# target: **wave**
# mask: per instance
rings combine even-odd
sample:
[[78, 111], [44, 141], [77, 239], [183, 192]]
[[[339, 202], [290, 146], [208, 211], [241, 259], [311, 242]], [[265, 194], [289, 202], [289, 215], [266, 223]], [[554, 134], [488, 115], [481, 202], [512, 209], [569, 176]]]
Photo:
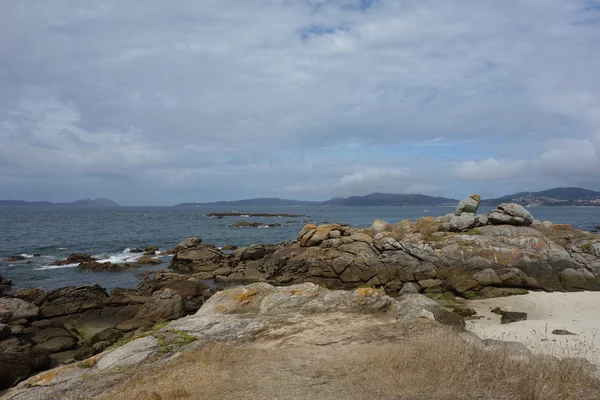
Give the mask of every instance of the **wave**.
[[33, 269], [36, 270], [49, 270], [56, 269], [71, 268], [79, 266], [79, 263], [73, 263], [75, 264], [57, 265], [43, 265]]
[[64, 247], [61, 247], [57, 248], [57, 250], [66, 250], [68, 249]]
[[24, 253], [19, 255], [25, 258], [32, 258], [35, 256], [31, 254], [26, 254]]
[[268, 225], [262, 225], [258, 226], [259, 229], [270, 228], [270, 226]]

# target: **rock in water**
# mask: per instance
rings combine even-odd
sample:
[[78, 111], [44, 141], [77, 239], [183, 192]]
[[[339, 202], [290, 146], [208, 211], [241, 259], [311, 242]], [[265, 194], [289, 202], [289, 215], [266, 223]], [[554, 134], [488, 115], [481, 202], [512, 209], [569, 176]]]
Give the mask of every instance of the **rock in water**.
[[466, 198], [459, 203], [456, 210], [456, 215], [459, 216], [463, 213], [476, 213], [478, 209], [480, 202], [480, 197], [478, 194], [474, 194]]
[[0, 277], [0, 296], [2, 296], [10, 291], [12, 285], [12, 281], [8, 279], [1, 276]]

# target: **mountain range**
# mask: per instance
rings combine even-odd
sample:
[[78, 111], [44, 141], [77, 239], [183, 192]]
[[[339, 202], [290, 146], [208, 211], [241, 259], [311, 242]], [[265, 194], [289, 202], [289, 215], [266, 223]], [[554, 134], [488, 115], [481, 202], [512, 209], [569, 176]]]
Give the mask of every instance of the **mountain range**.
[[46, 201], [34, 201], [32, 202], [20, 200], [0, 200], [0, 205], [23, 206], [76, 206], [80, 207], [84, 206], [91, 207], [120, 207], [120, 205], [113, 201], [109, 199], [103, 198], [99, 198], [94, 200], [87, 198], [88, 199], [83, 199], [72, 202], [58, 203], [54, 203]]
[[[325, 201], [307, 201], [273, 198], [259, 198], [230, 201], [222, 201], [203, 203], [181, 203], [174, 206], [175, 207], [220, 206], [240, 207], [247, 206], [378, 206], [447, 206], [456, 205], [460, 200], [450, 198], [429, 196], [420, 194], [406, 194], [372, 193], [364, 196], [338, 197]], [[504, 202], [514, 202], [525, 205], [540, 206], [600, 206], [600, 192], [577, 187], [560, 187], [537, 192], [522, 192], [491, 199], [485, 199], [481, 201], [481, 205], [495, 206]], [[88, 198], [68, 203], [55, 203], [44, 201], [0, 200], [0, 205], [70, 206], [105, 207], [120, 207], [117, 203], [109, 199], [103, 198], [92, 200]]]
[[[407, 205], [432, 206], [441, 206], [456, 205], [460, 200], [450, 198], [429, 196], [420, 194], [404, 194], [372, 193], [364, 196], [338, 197], [323, 202], [311, 201], [303, 201], [274, 198], [262, 198], [231, 201], [224, 201], [208, 203], [184, 203], [178, 204], [174, 207], [219, 206], [300, 206], [318, 205], [329, 206], [333, 205], [340, 206], [403, 206]], [[492, 199], [485, 199], [481, 201], [482, 205], [494, 206], [504, 202], [514, 202], [525, 205], [550, 206], [570, 205], [583, 206], [600, 206], [600, 192], [574, 187], [565, 187], [561, 188], [555, 188], [538, 192], [523, 192]]]

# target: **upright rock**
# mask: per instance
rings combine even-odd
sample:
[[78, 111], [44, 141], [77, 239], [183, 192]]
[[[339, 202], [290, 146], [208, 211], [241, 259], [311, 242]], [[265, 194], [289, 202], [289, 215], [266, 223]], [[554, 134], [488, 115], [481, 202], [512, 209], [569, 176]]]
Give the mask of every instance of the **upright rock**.
[[478, 194], [474, 194], [466, 198], [459, 203], [456, 210], [456, 215], [459, 216], [464, 213], [476, 213], [478, 209], [480, 202], [480, 197]]

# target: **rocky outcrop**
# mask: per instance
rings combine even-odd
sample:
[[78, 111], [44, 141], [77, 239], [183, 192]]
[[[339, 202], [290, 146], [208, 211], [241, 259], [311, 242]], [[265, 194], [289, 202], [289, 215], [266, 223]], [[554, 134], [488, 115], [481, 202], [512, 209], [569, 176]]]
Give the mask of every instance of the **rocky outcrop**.
[[[332, 288], [349, 288], [365, 285], [384, 289], [391, 294], [396, 294], [405, 284], [410, 283], [421, 290], [437, 287], [456, 295], [468, 297], [503, 295], [514, 289], [553, 290], [600, 290], [600, 237], [555, 224], [550, 231], [541, 224], [539, 229], [525, 226], [503, 225], [480, 225], [484, 222], [478, 214], [462, 213], [459, 217], [452, 215], [441, 218], [420, 218], [417, 222], [404, 221], [396, 225], [391, 232], [387, 227], [373, 236], [374, 231], [349, 228], [338, 224], [306, 225], [298, 235], [298, 240], [274, 245], [257, 245], [240, 249], [231, 257], [211, 248], [208, 256], [202, 256], [200, 267], [188, 271], [201, 271], [203, 278], [214, 278], [223, 282], [246, 282], [264, 281], [279, 284], [313, 282]], [[516, 207], [505, 205], [500, 209], [520, 224], [534, 221]], [[468, 221], [460, 226], [456, 219]], [[181, 256], [178, 252], [173, 263]]]
[[460, 216], [464, 213], [471, 213], [473, 214], [477, 212], [480, 202], [480, 197], [478, 194], [474, 194], [466, 198], [459, 203], [457, 207], [455, 212], [456, 216]]
[[309, 345], [318, 347], [347, 342], [369, 343], [376, 340], [380, 343], [391, 343], [398, 340], [408, 332], [429, 331], [442, 328], [438, 316], [445, 314], [436, 303], [418, 294], [397, 301], [372, 288], [361, 288], [351, 291], [331, 291], [310, 283], [284, 287], [276, 287], [263, 283], [249, 285], [219, 292], [214, 296], [194, 315], [174, 321], [162, 328], [151, 332], [120, 347], [106, 351], [84, 361], [85, 369], [75, 364], [37, 375], [20, 384], [6, 395], [8, 399], [76, 398], [85, 381], [85, 395], [93, 398], [115, 383], [115, 371], [119, 373], [119, 379], [127, 379], [133, 372], [150, 365], [161, 365], [174, 354], [196, 348], [213, 341], [235, 343], [270, 342], [270, 346]]
[[157, 265], [162, 263], [163, 262], [160, 258], [156, 258], [149, 256], [141, 256], [143, 257], [139, 257], [136, 261], [137, 264], [144, 265]]
[[86, 285], [62, 288], [45, 293], [37, 288], [26, 288], [14, 293], [15, 297], [4, 297], [0, 299], [0, 360], [15, 364], [17, 368], [13, 370], [0, 365], [0, 390], [26, 377], [31, 373], [52, 365], [65, 364], [91, 356], [104, 350], [123, 337], [134, 335], [136, 330], [149, 329], [159, 323], [176, 319], [195, 312], [214, 294], [214, 290], [188, 276], [171, 273], [152, 273], [135, 289], [113, 289], [109, 295], [99, 285]]

